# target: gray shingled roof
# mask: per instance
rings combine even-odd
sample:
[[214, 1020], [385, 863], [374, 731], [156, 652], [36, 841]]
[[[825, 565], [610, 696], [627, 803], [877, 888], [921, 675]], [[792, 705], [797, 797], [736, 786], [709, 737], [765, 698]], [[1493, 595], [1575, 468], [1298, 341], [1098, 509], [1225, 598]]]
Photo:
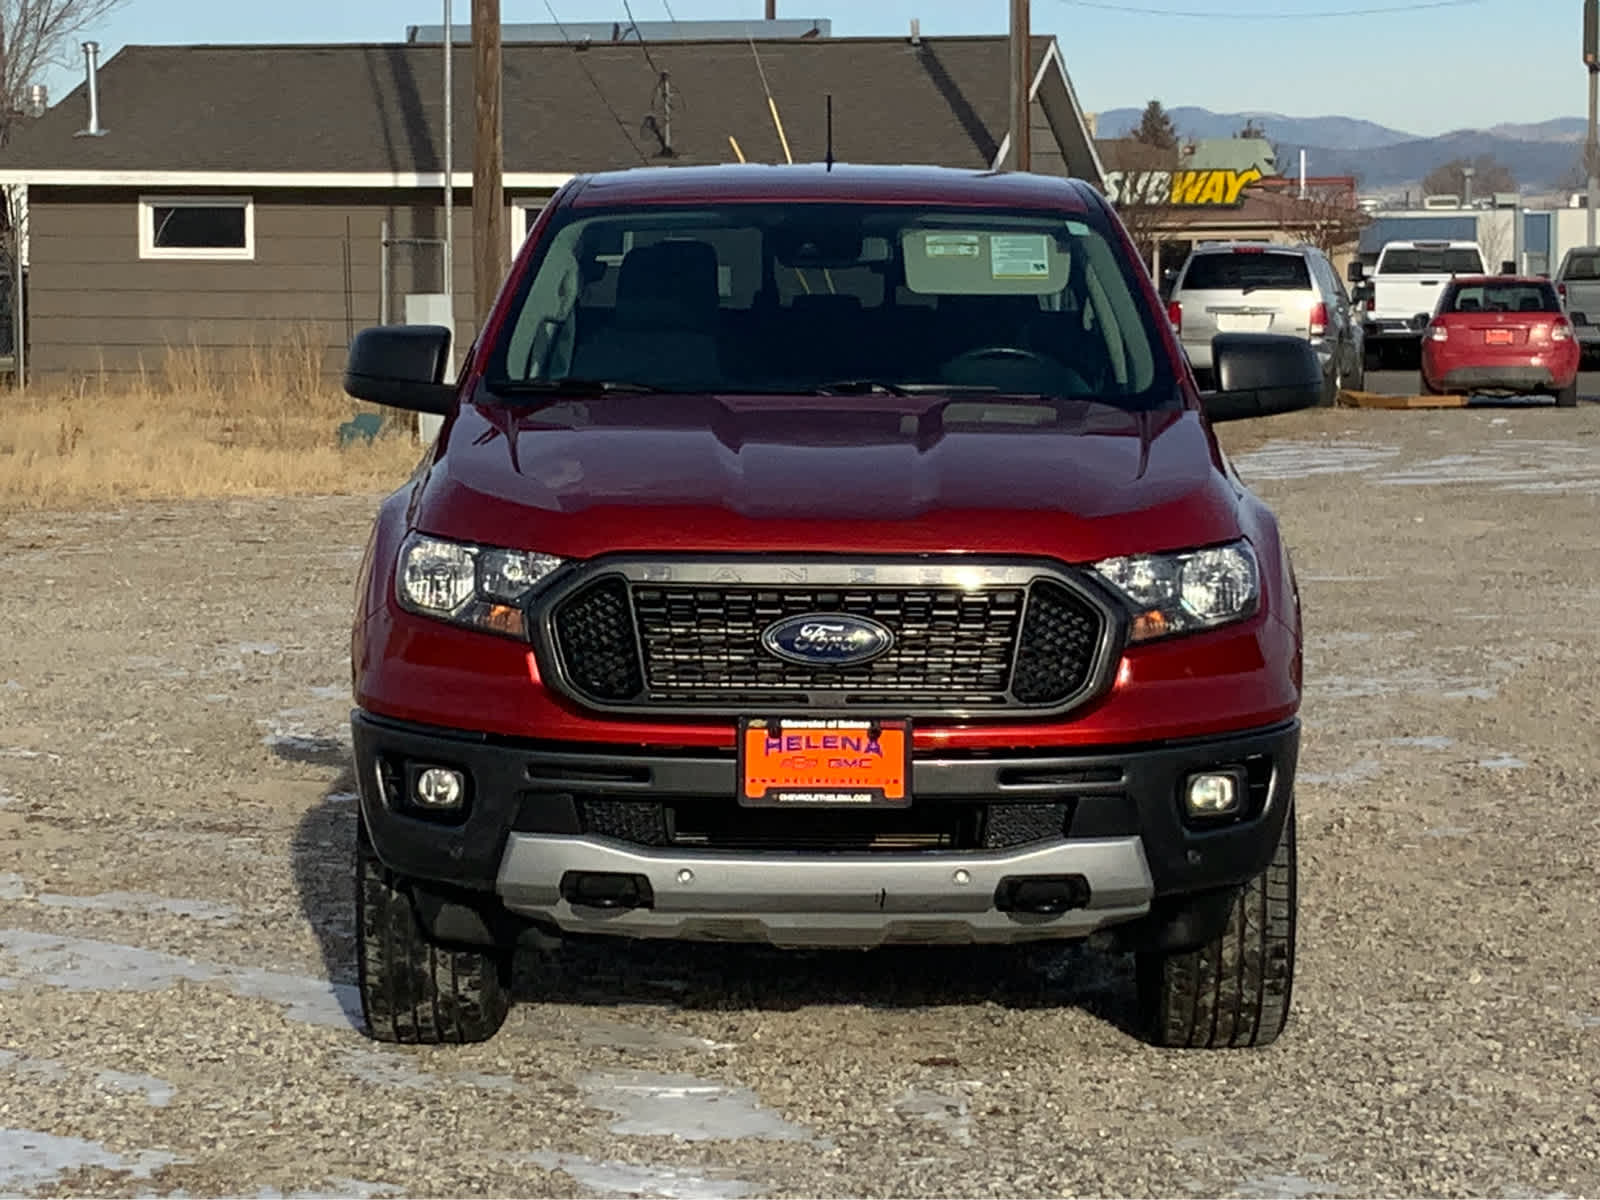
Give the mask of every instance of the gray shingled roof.
[[[400, 45], [128, 46], [101, 65], [99, 84], [103, 138], [73, 137], [88, 121], [83, 84], [36, 121], [21, 126], [0, 156], [2, 170], [362, 172], [422, 173], [442, 171], [442, 46]], [[658, 83], [638, 44], [605, 44], [580, 51], [564, 44], [509, 44], [504, 47], [505, 163], [507, 172], [572, 172], [640, 165], [628, 137], [655, 163], [729, 162], [731, 134], [751, 160], [783, 160], [749, 41], [707, 41], [652, 44], [650, 54], [672, 80], [674, 159], [659, 158], [659, 141], [642, 127]], [[824, 95], [833, 93], [836, 157], [843, 161], [989, 167], [1008, 126], [1007, 40], [988, 37], [819, 39], [757, 44], [796, 160], [821, 160], [824, 152]], [[456, 170], [470, 170], [472, 142], [471, 49], [461, 47], [454, 60]], [[1035, 62], [1042, 62], [1051, 39], [1035, 38]]]

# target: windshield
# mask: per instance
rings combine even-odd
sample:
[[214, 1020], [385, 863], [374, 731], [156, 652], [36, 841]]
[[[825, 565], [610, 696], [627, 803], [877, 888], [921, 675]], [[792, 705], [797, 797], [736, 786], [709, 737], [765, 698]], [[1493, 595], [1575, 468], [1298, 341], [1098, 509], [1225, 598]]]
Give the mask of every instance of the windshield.
[[1279, 290], [1311, 290], [1311, 280], [1306, 261], [1301, 255], [1258, 251], [1236, 251], [1228, 253], [1195, 254], [1191, 259], [1180, 290], [1207, 290], [1238, 291], [1264, 289]]
[[485, 386], [504, 395], [600, 383], [652, 390], [736, 393], [969, 389], [1033, 395], [1093, 397], [1128, 408], [1176, 407], [1175, 377], [1139, 283], [1138, 264], [1121, 254], [1094, 216], [892, 205], [740, 204], [568, 211], [547, 234], [492, 354]]
[[1438, 273], [1443, 274], [1481, 274], [1485, 268], [1478, 251], [1468, 248], [1446, 249], [1392, 249], [1382, 256], [1377, 273], [1381, 275]]
[[1516, 282], [1495, 282], [1483, 284], [1458, 285], [1449, 289], [1441, 302], [1441, 313], [1502, 312], [1533, 312], [1556, 313], [1561, 309], [1555, 289], [1550, 284]]

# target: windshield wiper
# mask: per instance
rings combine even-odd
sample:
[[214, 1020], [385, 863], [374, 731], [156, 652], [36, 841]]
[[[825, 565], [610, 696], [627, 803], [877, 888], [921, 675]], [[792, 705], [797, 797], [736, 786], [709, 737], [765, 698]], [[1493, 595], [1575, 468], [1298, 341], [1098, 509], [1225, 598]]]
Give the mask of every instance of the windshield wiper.
[[948, 393], [956, 394], [983, 393], [995, 393], [1001, 389], [991, 385], [951, 384], [932, 382], [897, 382], [873, 379], [854, 379], [835, 381], [818, 385], [811, 389], [813, 394], [885, 394], [903, 396]]
[[564, 377], [553, 379], [501, 380], [485, 380], [484, 387], [493, 394], [503, 396], [534, 395], [542, 396], [557, 395], [589, 395], [615, 393], [660, 393], [670, 390], [650, 385], [629, 381], [574, 377]]

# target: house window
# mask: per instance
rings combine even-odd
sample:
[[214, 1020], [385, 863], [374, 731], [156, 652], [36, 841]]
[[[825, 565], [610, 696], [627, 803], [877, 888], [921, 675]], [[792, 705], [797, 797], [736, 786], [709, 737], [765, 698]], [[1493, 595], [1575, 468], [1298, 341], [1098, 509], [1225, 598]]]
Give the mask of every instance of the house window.
[[141, 258], [199, 260], [254, 259], [254, 213], [252, 200], [247, 197], [188, 197], [144, 196], [139, 201], [139, 241]]
[[549, 197], [521, 197], [511, 200], [511, 252], [514, 259], [548, 203]]

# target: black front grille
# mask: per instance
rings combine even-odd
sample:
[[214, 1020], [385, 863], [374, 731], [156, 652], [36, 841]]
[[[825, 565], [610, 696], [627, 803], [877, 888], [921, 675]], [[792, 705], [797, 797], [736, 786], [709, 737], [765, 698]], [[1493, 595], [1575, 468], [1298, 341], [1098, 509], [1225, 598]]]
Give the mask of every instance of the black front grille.
[[[984, 704], [1000, 703], [1007, 686], [1023, 598], [1021, 588], [966, 592], [960, 589], [882, 590], [775, 589], [700, 587], [636, 587], [634, 601], [651, 697], [667, 700], [752, 696], [796, 697], [815, 691], [843, 693], [846, 699], [900, 696], [947, 696]], [[896, 639], [889, 651], [869, 664], [841, 668], [809, 666], [780, 660], [761, 648], [761, 633], [776, 621], [805, 614], [836, 612], [868, 617], [886, 626]]]
[[733, 801], [663, 802], [584, 799], [577, 804], [583, 832], [643, 847], [671, 846], [723, 851], [860, 852], [888, 853], [933, 850], [1008, 849], [1063, 837], [1070, 823], [1071, 803], [929, 804], [902, 809], [839, 810], [743, 808]]
[[[555, 606], [551, 626], [556, 657], [577, 697], [598, 704], [736, 710], [764, 704], [788, 708], [868, 706], [902, 712], [1054, 707], [1072, 700], [1091, 684], [1107, 619], [1098, 607], [1072, 588], [1043, 577], [1026, 584], [978, 588], [886, 586], [838, 587], [630, 582], [613, 574], [582, 585]], [[893, 633], [893, 646], [871, 662], [847, 666], [809, 665], [782, 660], [762, 647], [762, 633], [777, 621], [812, 613], [842, 613], [872, 619]]]
[[554, 632], [571, 682], [582, 693], [600, 701], [621, 702], [636, 698], [642, 689], [641, 669], [633, 632], [627, 583], [617, 576], [596, 581], [561, 603], [554, 612]]
[[1062, 702], [1079, 690], [1087, 681], [1094, 662], [1103, 620], [1098, 612], [1076, 594], [1053, 582], [1041, 579], [1033, 584], [1017, 657], [1016, 674], [1011, 688], [1019, 701], [1028, 704], [1049, 704]]

